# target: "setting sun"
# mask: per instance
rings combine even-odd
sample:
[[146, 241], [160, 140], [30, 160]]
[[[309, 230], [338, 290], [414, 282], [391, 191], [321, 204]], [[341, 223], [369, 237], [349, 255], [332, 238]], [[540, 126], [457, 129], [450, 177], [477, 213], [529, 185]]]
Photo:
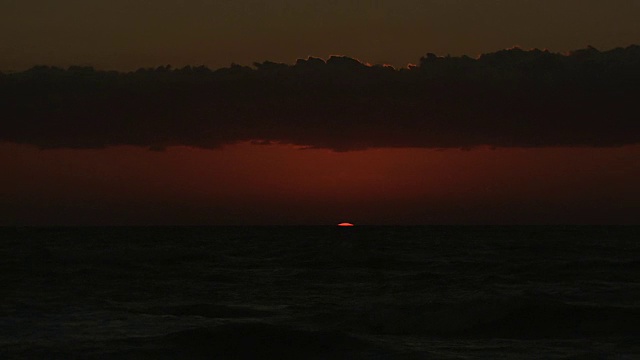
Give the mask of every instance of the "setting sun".
[[354, 224], [346, 222], [345, 222], [338, 224], [338, 226], [343, 227], [353, 227], [354, 225]]

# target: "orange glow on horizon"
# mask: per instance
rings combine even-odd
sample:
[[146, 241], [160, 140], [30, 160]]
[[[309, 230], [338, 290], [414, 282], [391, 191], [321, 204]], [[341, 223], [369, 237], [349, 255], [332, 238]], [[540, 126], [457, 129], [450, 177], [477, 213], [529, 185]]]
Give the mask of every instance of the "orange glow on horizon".
[[353, 227], [354, 225], [354, 224], [346, 222], [345, 222], [338, 224], [338, 226], [343, 227]]
[[640, 145], [616, 148], [500, 148], [496, 149], [480, 148], [469, 151], [408, 148], [400, 149], [377, 149], [343, 152], [320, 149], [301, 150], [295, 145], [253, 145], [247, 142], [229, 145], [218, 151], [184, 147], [169, 147], [164, 153], [131, 146], [110, 147], [105, 149], [60, 149], [42, 150], [24, 145], [0, 144], [0, 164], [12, 170], [0, 178], [0, 224], [156, 224], [269, 225], [276, 224], [336, 226], [337, 208], [344, 218], [357, 213], [359, 222], [368, 224], [531, 223], [571, 222], [580, 223], [637, 223], [637, 204], [640, 198], [636, 185], [640, 176], [637, 160], [640, 155]]

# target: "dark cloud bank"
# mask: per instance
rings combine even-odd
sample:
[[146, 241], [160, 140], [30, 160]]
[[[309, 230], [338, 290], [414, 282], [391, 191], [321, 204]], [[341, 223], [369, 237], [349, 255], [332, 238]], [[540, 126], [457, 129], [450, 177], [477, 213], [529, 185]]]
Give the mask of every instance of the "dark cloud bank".
[[0, 74], [0, 141], [29, 144], [44, 148], [93, 148], [114, 145], [135, 145], [158, 149], [179, 145], [213, 148], [240, 141], [277, 142], [344, 151], [377, 147], [471, 148], [477, 146], [514, 147], [569, 146], [618, 146], [640, 143], [638, 107], [640, 100], [640, 45], [603, 52], [590, 48], [563, 55], [537, 50], [511, 49], [483, 55], [478, 58], [424, 56], [416, 66], [400, 69], [377, 65], [370, 66], [348, 57], [332, 57], [326, 61], [315, 58], [300, 60], [294, 65], [266, 62], [247, 67], [235, 65], [213, 71], [203, 67], [141, 69], [130, 73], [99, 71], [85, 67], [58, 68], [36, 67], [20, 73]]

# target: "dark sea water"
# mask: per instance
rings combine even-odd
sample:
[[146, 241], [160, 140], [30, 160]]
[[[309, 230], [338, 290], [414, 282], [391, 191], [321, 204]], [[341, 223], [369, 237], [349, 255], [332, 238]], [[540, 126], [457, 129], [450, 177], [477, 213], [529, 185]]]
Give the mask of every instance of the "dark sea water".
[[201, 228], [0, 228], [0, 358], [5, 359], [206, 359], [640, 359], [640, 227], [213, 227]]

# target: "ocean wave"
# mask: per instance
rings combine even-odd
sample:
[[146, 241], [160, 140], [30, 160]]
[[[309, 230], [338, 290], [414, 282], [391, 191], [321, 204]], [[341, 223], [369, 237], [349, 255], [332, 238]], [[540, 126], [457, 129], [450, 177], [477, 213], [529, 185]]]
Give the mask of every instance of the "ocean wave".
[[199, 303], [197, 304], [191, 304], [164, 306], [152, 307], [145, 309], [139, 312], [155, 315], [192, 316], [199, 316], [209, 318], [225, 318], [229, 319], [238, 318], [256, 318], [266, 316], [273, 315], [273, 312], [260, 309], [256, 309], [249, 307], [214, 304]]
[[366, 358], [367, 349], [371, 349], [373, 345], [345, 333], [337, 332], [297, 329], [292, 327], [262, 323], [254, 322], [250, 323], [231, 323], [210, 328], [196, 328], [173, 333], [154, 339], [158, 344], [164, 347], [163, 352], [165, 358], [210, 358], [233, 359], [293, 359]]
[[380, 304], [366, 307], [351, 314], [349, 320], [343, 322], [341, 326], [355, 327], [360, 331], [377, 334], [418, 334], [443, 337], [542, 338], [574, 338], [596, 336], [620, 336], [624, 337], [640, 335], [640, 309], [609, 306], [596, 306], [565, 303], [551, 299], [534, 297], [523, 298], [484, 300], [473, 300], [457, 303], [433, 303], [414, 305], [404, 305]]

